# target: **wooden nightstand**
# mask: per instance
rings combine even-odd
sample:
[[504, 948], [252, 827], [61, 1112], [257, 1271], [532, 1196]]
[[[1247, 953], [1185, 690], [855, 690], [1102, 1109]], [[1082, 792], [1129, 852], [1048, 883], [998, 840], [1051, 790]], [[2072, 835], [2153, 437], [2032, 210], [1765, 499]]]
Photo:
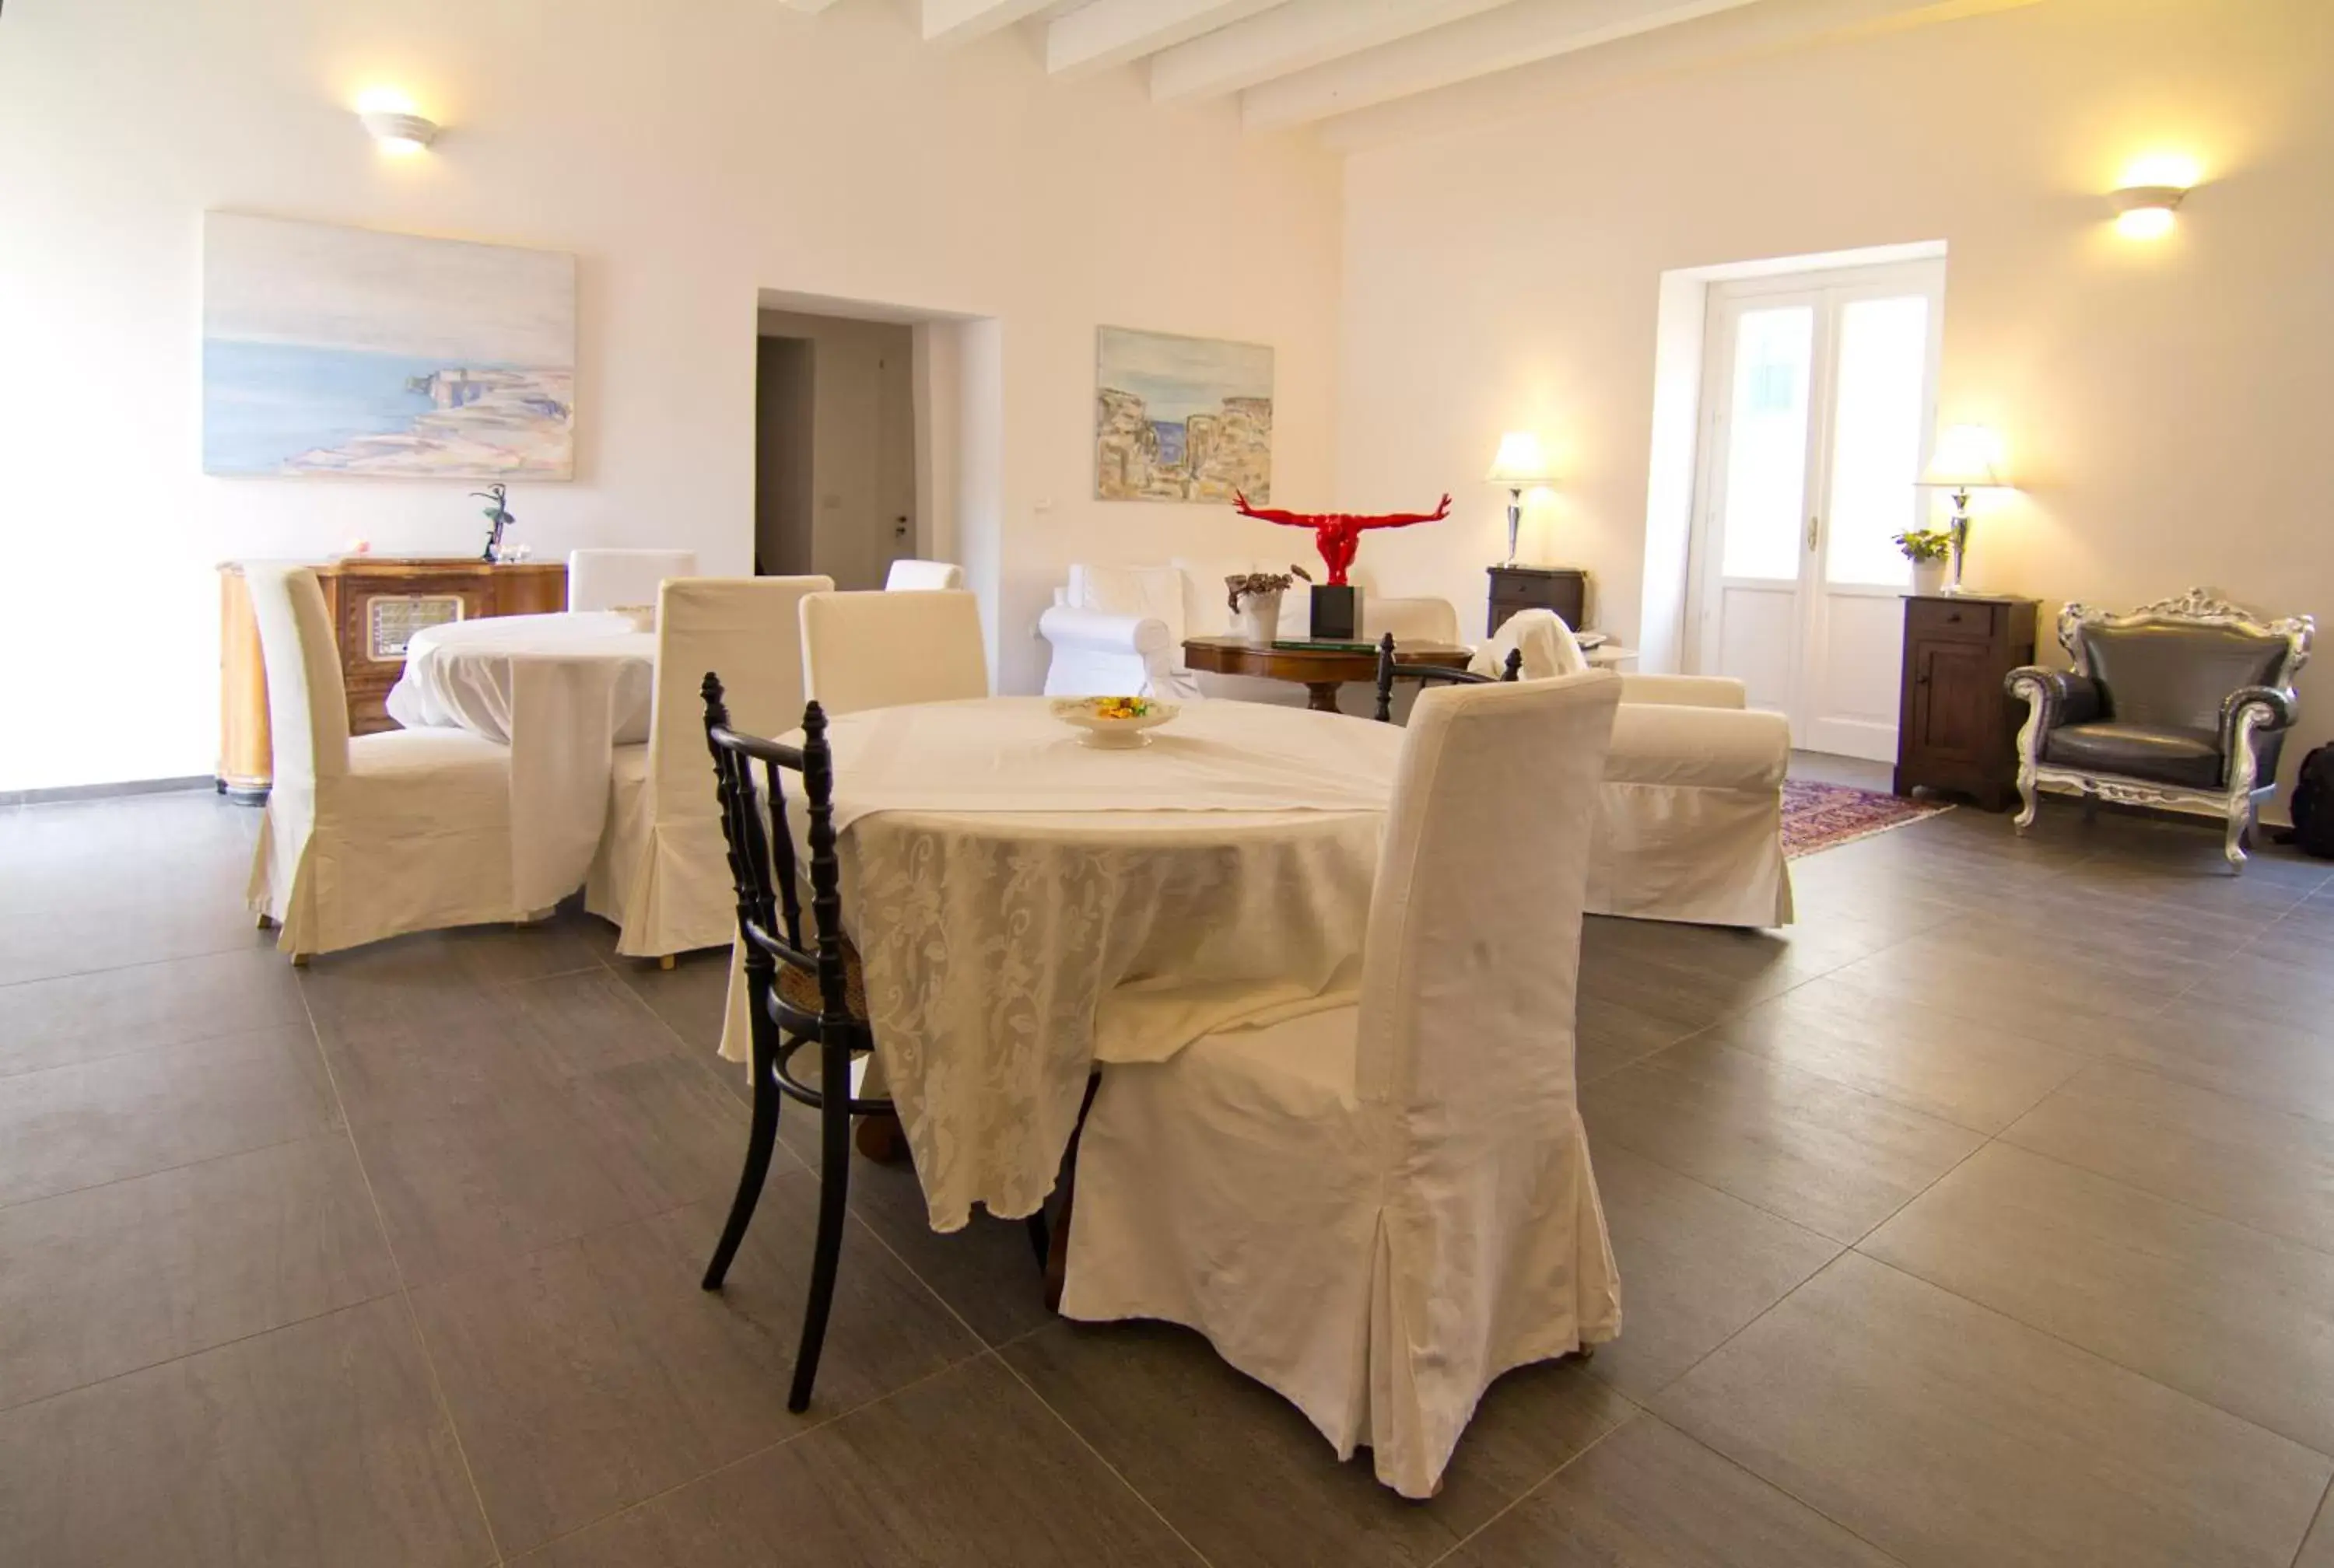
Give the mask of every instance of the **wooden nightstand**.
[[1988, 811], [2004, 810], [2013, 799], [2017, 770], [2015, 735], [2023, 710], [2008, 697], [2003, 682], [2011, 670], [2033, 662], [2039, 604], [2034, 600], [1975, 594], [1906, 596], [1895, 793], [1903, 796], [1922, 786], [1970, 794]]
[[1489, 567], [1490, 589], [1487, 634], [1496, 633], [1503, 622], [1513, 614], [1525, 609], [1548, 609], [1555, 611], [1575, 631], [1582, 630], [1586, 605], [1586, 573], [1582, 570], [1518, 565]]

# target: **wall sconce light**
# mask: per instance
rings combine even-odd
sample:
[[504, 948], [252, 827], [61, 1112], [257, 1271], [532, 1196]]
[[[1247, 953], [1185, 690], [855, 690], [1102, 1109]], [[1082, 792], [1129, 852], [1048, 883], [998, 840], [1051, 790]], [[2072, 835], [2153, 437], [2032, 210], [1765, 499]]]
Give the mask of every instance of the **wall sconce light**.
[[1517, 561], [1522, 495], [1526, 489], [1548, 486], [1554, 477], [1540, 442], [1532, 432], [1510, 432], [1503, 435], [1486, 478], [1490, 482], [1508, 487], [1509, 497], [1507, 512], [1508, 548], [1506, 565], [1515, 565]]
[[410, 156], [420, 152], [435, 139], [440, 129], [437, 123], [414, 111], [411, 101], [400, 92], [388, 89], [369, 90], [358, 100], [357, 111], [361, 123], [385, 153], [394, 156]]
[[2108, 195], [2117, 231], [2126, 237], [2143, 240], [2162, 237], [2175, 226], [2175, 213], [2187, 192], [2198, 183], [2203, 172], [2197, 159], [2184, 154], [2156, 153], [2135, 160], [2123, 170], [2119, 188]]
[[2154, 239], [2167, 234], [2175, 226], [2175, 213], [2186, 193], [2180, 186], [2131, 186], [2110, 193], [2109, 200], [2116, 212], [2116, 226], [2119, 234], [2133, 239]]

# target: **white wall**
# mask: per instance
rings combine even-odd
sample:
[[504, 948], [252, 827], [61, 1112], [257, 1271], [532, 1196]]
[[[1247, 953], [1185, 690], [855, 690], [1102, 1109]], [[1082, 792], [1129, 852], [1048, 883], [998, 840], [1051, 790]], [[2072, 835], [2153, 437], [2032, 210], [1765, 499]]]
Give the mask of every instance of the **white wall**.
[[[1389, 591], [1446, 592], [1471, 620], [1503, 539], [1502, 495], [1477, 482], [1502, 429], [1538, 428], [1569, 477], [1551, 508], [1530, 523], [1538, 554], [1590, 567], [1604, 624], [1626, 640], [1641, 633], [1660, 277], [1670, 269], [1930, 239], [1950, 245], [1940, 422], [1982, 422], [2002, 431], [2025, 493], [1977, 520], [1972, 585], [2042, 597], [2047, 622], [2068, 598], [2128, 606], [2203, 582], [2274, 611], [2334, 615], [2326, 457], [2334, 409], [2334, 5], [2320, 0], [2049, 0], [2038, 5], [1842, 42], [1564, 101], [1587, 57], [1476, 97], [1526, 101], [1536, 80], [1550, 97], [1524, 114], [1355, 153], [1347, 164], [1337, 494], [1346, 506], [1404, 506], [1452, 487], [1462, 503], [1452, 523], [1370, 537], [1363, 556]], [[2113, 234], [2103, 198], [2132, 159], [2168, 149], [2200, 158], [2206, 174], [2170, 240], [2140, 245]], [[2303, 746], [2334, 736], [2334, 679], [2304, 676]]]
[[[362, 536], [379, 552], [473, 551], [480, 533], [462, 483], [208, 479], [198, 474], [199, 216], [207, 207], [572, 251], [580, 257], [578, 479], [516, 488], [517, 538], [548, 556], [582, 544], [688, 544], [709, 572], [748, 570], [753, 530], [755, 316], [762, 289], [876, 302], [994, 322], [963, 328], [966, 384], [1003, 389], [992, 406], [958, 409], [954, 428], [1002, 448], [960, 454], [960, 547], [989, 595], [1000, 684], [1035, 690], [1045, 662], [1033, 621], [1071, 558], [1157, 559], [1177, 551], [1242, 552], [1268, 530], [1219, 509], [1090, 500], [1094, 328], [1102, 322], [1272, 342], [1278, 348], [1277, 497], [1328, 499], [1335, 371], [1338, 167], [1303, 141], [1241, 136], [1232, 105], [1153, 108], [1134, 72], [1053, 83], [1018, 32], [952, 51], [921, 45], [904, 5], [856, 0], [812, 20], [767, 0], [568, 0], [555, 6], [458, 0], [8, 0], [0, 39], [0, 551], [11, 604], [0, 620], [0, 789], [207, 773], [215, 760], [217, 561], [232, 556], [323, 556]], [[428, 157], [394, 161], [377, 155], [346, 108], [361, 89], [389, 82], [448, 128]]]

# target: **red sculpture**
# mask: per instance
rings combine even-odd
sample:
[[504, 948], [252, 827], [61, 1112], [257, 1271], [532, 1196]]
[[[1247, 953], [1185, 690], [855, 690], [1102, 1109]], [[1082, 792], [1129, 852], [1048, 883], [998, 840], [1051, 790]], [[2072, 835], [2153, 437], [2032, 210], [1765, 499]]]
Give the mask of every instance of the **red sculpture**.
[[1338, 513], [1303, 515], [1277, 508], [1253, 508], [1237, 490], [1235, 510], [1240, 515], [1277, 524], [1311, 528], [1315, 532], [1316, 547], [1328, 571], [1328, 585], [1346, 586], [1348, 570], [1355, 560], [1361, 531], [1398, 526], [1442, 520], [1449, 515], [1452, 498], [1446, 493], [1433, 513], [1362, 515]]

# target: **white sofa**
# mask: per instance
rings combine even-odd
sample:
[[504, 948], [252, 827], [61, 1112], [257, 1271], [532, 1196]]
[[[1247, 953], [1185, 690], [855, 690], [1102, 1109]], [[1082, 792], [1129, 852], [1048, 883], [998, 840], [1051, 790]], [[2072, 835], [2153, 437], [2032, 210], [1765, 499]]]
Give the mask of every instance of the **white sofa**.
[[[1794, 912], [1781, 839], [1782, 787], [1789, 761], [1789, 727], [1782, 714], [1747, 709], [1744, 683], [1729, 678], [1625, 674], [1599, 797], [1600, 822], [1592, 842], [1587, 907], [1594, 914], [1737, 927], [1773, 927], [1790, 923]], [[1493, 673], [1511, 646], [1524, 650], [1524, 678], [1548, 678], [1587, 668], [1570, 632], [1552, 611], [1530, 610], [1513, 617], [1475, 657], [1479, 672]]]
[[[1045, 688], [1046, 695], [1144, 695], [1182, 699], [1207, 697], [1302, 704], [1305, 688], [1285, 682], [1193, 672], [1183, 665], [1181, 647], [1187, 637], [1228, 635], [1232, 625], [1225, 579], [1250, 572], [1287, 572], [1286, 560], [1175, 558], [1166, 565], [1121, 566], [1077, 564], [1037, 625], [1053, 649]], [[1457, 613], [1446, 601], [1424, 598], [1375, 598], [1364, 593], [1365, 634], [1372, 638], [1392, 630], [1398, 639], [1457, 643]], [[1279, 626], [1284, 639], [1307, 636], [1309, 597], [1301, 580], [1285, 596]]]

